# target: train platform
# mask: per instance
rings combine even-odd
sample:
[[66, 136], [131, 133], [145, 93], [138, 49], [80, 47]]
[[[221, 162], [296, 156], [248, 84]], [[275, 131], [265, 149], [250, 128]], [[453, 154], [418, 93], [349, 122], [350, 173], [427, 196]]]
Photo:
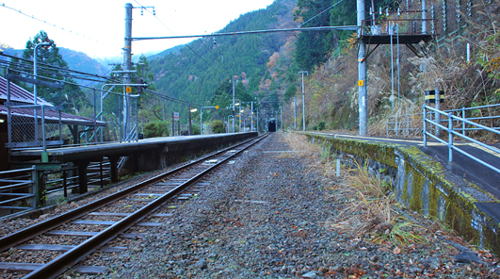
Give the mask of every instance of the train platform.
[[[313, 133], [309, 132], [305, 135], [321, 140], [326, 137], [325, 144], [330, 144], [333, 149], [342, 154], [361, 159], [370, 159], [370, 169], [375, 171], [384, 172], [387, 176], [383, 179], [390, 179], [394, 188], [395, 198], [406, 207], [424, 214], [433, 216], [443, 221], [473, 243], [482, 246], [488, 247], [496, 253], [500, 253], [500, 237], [498, 230], [500, 223], [500, 174], [494, 170], [464, 155], [458, 151], [453, 150], [451, 163], [448, 159], [448, 145], [434, 141], [428, 141], [426, 147], [421, 139], [391, 138], [364, 136], [335, 133]], [[455, 141], [454, 146], [497, 169], [500, 165], [500, 155], [477, 144]], [[494, 148], [499, 148], [500, 144], [493, 144]], [[417, 148], [422, 152], [417, 152]]]
[[126, 158], [126, 169], [131, 173], [150, 171], [160, 169], [204, 154], [245, 140], [259, 135], [257, 132], [247, 132], [245, 133], [235, 133], [166, 137], [160, 137], [128, 142], [115, 142], [83, 146], [77, 146], [58, 148], [50, 148], [46, 150], [48, 157], [48, 162], [41, 162], [43, 149], [28, 149], [11, 152], [10, 156], [12, 165], [18, 168], [25, 168], [34, 165], [41, 170], [60, 169], [62, 164], [70, 163], [78, 167], [80, 194], [87, 192], [88, 188], [87, 169], [90, 162], [98, 162], [106, 158], [110, 161], [111, 182], [119, 182], [119, 162]]
[[[391, 138], [353, 135], [333, 133], [317, 133], [335, 138], [346, 138], [405, 145], [409, 145], [417, 147], [423, 152], [433, 158], [455, 174], [467, 180], [476, 184], [486, 191], [490, 193], [495, 197], [500, 200], [500, 174], [489, 168], [477, 162], [458, 152], [453, 152], [453, 161], [448, 163], [448, 147], [441, 143], [434, 141], [428, 141], [427, 145], [425, 148], [421, 139]], [[500, 167], [500, 155], [473, 143], [455, 142], [454, 145], [460, 145], [460, 148], [493, 166]], [[500, 148], [500, 144], [494, 144], [495, 148]]]

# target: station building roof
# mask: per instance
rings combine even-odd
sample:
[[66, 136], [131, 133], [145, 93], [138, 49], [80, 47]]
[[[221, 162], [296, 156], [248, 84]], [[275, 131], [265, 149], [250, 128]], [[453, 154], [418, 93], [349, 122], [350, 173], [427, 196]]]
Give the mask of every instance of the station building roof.
[[[23, 88], [11, 82], [10, 85], [10, 101], [15, 102], [19, 104], [32, 105], [34, 104], [34, 94]], [[94, 126], [94, 121], [90, 118], [84, 117], [63, 112], [61, 112], [61, 120], [62, 124]], [[45, 109], [45, 121], [48, 123], [59, 123], [59, 111], [55, 109], [54, 105], [39, 97], [37, 99], [37, 104], [45, 106], [54, 107], [54, 109]], [[0, 115], [8, 115], [8, 109], [5, 105], [7, 98], [7, 81], [4, 77], [0, 76]], [[34, 118], [35, 111], [32, 109], [11, 107], [11, 115], [16, 116]], [[100, 126], [104, 126], [107, 124], [102, 121], [96, 121], [95, 125]], [[37, 118], [41, 118], [41, 110], [37, 110]]]

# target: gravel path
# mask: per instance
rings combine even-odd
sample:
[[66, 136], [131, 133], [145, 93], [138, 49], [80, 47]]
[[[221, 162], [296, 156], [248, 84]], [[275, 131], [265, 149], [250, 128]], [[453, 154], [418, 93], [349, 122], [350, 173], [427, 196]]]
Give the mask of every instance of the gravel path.
[[[401, 249], [389, 243], [374, 244], [370, 235], [353, 235], [332, 230], [331, 223], [343, 208], [329, 197], [329, 190], [339, 183], [323, 176], [318, 169], [311, 168], [309, 160], [298, 157], [283, 140], [281, 134], [273, 134], [237, 160], [234, 165], [224, 167], [214, 180], [210, 188], [199, 197], [186, 203], [165, 224], [161, 233], [146, 239], [136, 251], [128, 254], [129, 260], [126, 265], [118, 263], [112, 267], [113, 273], [106, 276], [114, 278], [329, 278], [499, 278], [497, 264], [488, 251], [482, 251], [478, 254], [460, 254], [460, 249], [472, 252], [458, 243], [465, 243], [459, 238], [439, 231], [429, 237], [430, 242], [425, 244], [411, 244]], [[464, 256], [459, 259], [467, 264], [454, 263], [454, 255]], [[346, 201], [353, 201], [346, 197]]]

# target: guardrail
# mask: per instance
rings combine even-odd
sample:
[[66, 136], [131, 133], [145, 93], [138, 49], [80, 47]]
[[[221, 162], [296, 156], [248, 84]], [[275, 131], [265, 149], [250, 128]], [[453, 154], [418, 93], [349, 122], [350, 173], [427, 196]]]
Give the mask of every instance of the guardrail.
[[[442, 111], [426, 105], [423, 108], [423, 142], [424, 146], [427, 146], [427, 136], [432, 138], [441, 143], [445, 144], [448, 148], [448, 161], [453, 162], [453, 151], [456, 151], [481, 164], [493, 170], [498, 173], [500, 173], [500, 169], [497, 167], [487, 163], [471, 154], [465, 151], [454, 144], [454, 135], [468, 142], [471, 142], [479, 145], [495, 153], [500, 154], [500, 149], [486, 144], [476, 140], [466, 135], [465, 131], [468, 129], [480, 130], [495, 134], [500, 136], [500, 132], [497, 127], [493, 128], [477, 123], [472, 120], [477, 118], [466, 118], [454, 115], [457, 110], [447, 111]], [[448, 133], [448, 140], [446, 141], [435, 135], [427, 131], [427, 125], [429, 124], [440, 130]], [[442, 119], [438, 121], [432, 119], [427, 115], [432, 115], [433, 112], [442, 116], [447, 117], [447, 119]], [[454, 122], [458, 124], [459, 128], [454, 128]], [[498, 116], [490, 116], [489, 118], [493, 119], [498, 118]], [[441, 124], [441, 122], [447, 122], [447, 126]], [[474, 128], [465, 128], [467, 124]], [[476, 109], [479, 107], [473, 107], [472, 109]], [[437, 116], [436, 119], [440, 119]], [[485, 119], [483, 116], [481, 119]], [[500, 105], [493, 105], [496, 106], [500, 106]]]
[[35, 166], [31, 168], [27, 168], [0, 172], [0, 211], [2, 216], [18, 213], [34, 209], [38, 206], [36, 195], [36, 171]]

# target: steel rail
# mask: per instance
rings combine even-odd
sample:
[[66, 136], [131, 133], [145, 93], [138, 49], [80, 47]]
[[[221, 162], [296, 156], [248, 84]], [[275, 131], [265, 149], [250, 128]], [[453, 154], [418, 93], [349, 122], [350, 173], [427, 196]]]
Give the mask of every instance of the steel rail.
[[53, 278], [59, 275], [69, 268], [77, 263], [88, 255], [131, 227], [135, 224], [160, 207], [166, 202], [177, 195], [179, 192], [192, 185], [204, 176], [227, 161], [255, 144], [264, 138], [264, 135], [256, 140], [246, 147], [223, 159], [216, 164], [202, 171], [180, 185], [151, 202], [132, 214], [106, 229], [65, 253], [46, 264], [40, 268], [30, 273], [23, 278], [27, 279], [36, 278]]
[[250, 139], [248, 140], [224, 149], [214, 154], [203, 157], [198, 160], [194, 161], [148, 179], [133, 186], [127, 188], [91, 203], [82, 206], [55, 217], [0, 238], [0, 253], [18, 244], [50, 230], [54, 228], [102, 207], [142, 188], [152, 183], [155, 183], [165, 177], [185, 169], [202, 161], [215, 156], [242, 145], [254, 139]]

